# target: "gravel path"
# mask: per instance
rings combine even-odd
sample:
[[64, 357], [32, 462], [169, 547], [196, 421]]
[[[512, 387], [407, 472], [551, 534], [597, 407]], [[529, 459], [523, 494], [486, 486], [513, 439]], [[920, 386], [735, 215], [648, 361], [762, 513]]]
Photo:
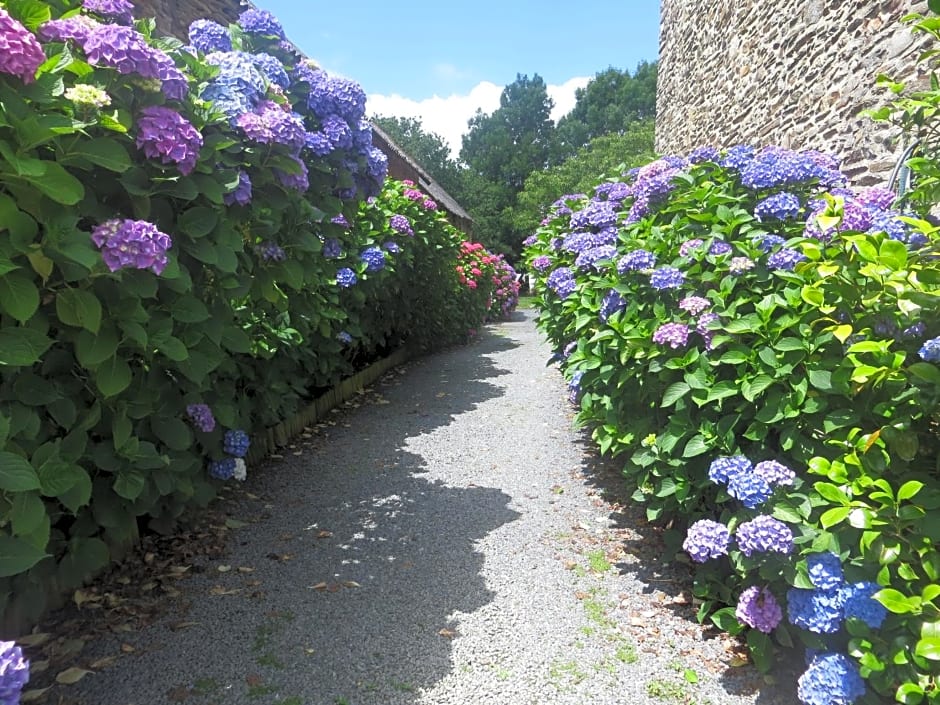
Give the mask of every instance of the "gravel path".
[[703, 635], [689, 604], [687, 574], [681, 565], [664, 563], [662, 542], [637, 510], [608, 501], [617, 475], [597, 465], [580, 435], [573, 429], [563, 381], [556, 368], [544, 366], [550, 352], [535, 330], [532, 312], [518, 312], [510, 322], [487, 326], [479, 342], [405, 365], [298, 441], [297, 448], [250, 475], [235, 517], [247, 524], [233, 532], [232, 552], [179, 584], [186, 609], [173, 609], [150, 628], [90, 644], [88, 658], [134, 650], [67, 689], [68, 697], [86, 705], [158, 705], [162, 703], [290, 705], [584, 704], [665, 702], [722, 705], [790, 705], [796, 702], [789, 687], [769, 686], [748, 666], [732, 668], [732, 642], [715, 634]]

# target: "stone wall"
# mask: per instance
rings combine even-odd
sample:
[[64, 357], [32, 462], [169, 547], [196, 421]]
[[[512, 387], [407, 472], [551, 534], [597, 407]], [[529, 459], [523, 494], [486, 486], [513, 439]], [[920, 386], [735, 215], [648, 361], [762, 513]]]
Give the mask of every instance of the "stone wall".
[[862, 110], [885, 104], [890, 92], [874, 84], [879, 73], [922, 87], [928, 74], [916, 58], [930, 42], [926, 36], [914, 33], [899, 19], [910, 13], [927, 11], [923, 0], [776, 0], [662, 0], [656, 131], [656, 150], [661, 153], [685, 153], [700, 145], [710, 144], [721, 148], [744, 142], [757, 146], [775, 144], [795, 149], [818, 149], [838, 154], [855, 185], [884, 184], [902, 148], [896, 129], [860, 116]]

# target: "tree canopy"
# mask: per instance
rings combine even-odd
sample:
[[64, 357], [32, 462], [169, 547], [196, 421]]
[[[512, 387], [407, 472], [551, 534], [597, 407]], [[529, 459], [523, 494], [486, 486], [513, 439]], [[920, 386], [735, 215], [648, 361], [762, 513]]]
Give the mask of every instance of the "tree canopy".
[[461, 190], [461, 177], [457, 163], [451, 156], [449, 147], [444, 139], [436, 133], [425, 131], [420, 120], [409, 117], [397, 117], [375, 116], [371, 121], [389, 135], [393, 141], [418, 163], [436, 181], [452, 196], [457, 197]]

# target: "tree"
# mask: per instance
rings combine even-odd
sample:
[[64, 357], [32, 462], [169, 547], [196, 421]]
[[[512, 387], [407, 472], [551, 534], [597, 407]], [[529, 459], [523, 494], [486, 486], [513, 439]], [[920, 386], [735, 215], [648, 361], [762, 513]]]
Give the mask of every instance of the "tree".
[[437, 182], [451, 195], [457, 198], [459, 194], [461, 185], [458, 165], [451, 156], [449, 147], [443, 138], [435, 133], [426, 132], [420, 120], [409, 117], [397, 117], [375, 116], [371, 121], [385, 132]]
[[475, 231], [483, 243], [493, 250], [505, 253], [512, 259], [520, 252], [523, 235], [514, 230], [512, 212], [516, 197], [530, 173], [547, 167], [555, 127], [549, 115], [553, 106], [544, 81], [537, 73], [531, 79], [526, 75], [517, 74], [516, 81], [505, 87], [500, 97], [500, 107], [488, 116], [478, 110], [468, 124], [468, 132], [463, 137], [460, 158], [466, 166], [462, 194], [466, 206], [475, 222]]
[[533, 233], [545, 215], [550, 204], [563, 195], [573, 193], [588, 193], [602, 176], [612, 177], [619, 176], [623, 169], [645, 164], [654, 158], [654, 124], [652, 118], [634, 123], [621, 134], [602, 135], [593, 139], [574, 156], [546, 170], [532, 172], [525, 182], [523, 190], [518, 194], [512, 216], [513, 229], [526, 235]]

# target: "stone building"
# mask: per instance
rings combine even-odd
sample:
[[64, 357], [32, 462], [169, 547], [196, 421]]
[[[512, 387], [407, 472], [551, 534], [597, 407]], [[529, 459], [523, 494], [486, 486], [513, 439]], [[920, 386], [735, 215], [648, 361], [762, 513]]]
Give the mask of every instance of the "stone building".
[[[136, 16], [155, 18], [157, 30], [161, 34], [186, 40], [189, 25], [196, 19], [207, 18], [224, 25], [234, 23], [241, 12], [254, 5], [243, 0], [135, 0]], [[373, 144], [387, 156], [389, 161], [389, 176], [399, 180], [410, 180], [427, 193], [437, 202], [451, 223], [468, 236], [472, 233], [472, 219], [462, 207], [411, 157], [384, 132], [373, 126]], [[304, 54], [297, 49], [299, 56]]]
[[820, 149], [840, 156], [845, 170], [856, 185], [884, 184], [904, 147], [896, 129], [863, 116], [861, 111], [886, 104], [891, 94], [875, 82], [881, 73], [914, 86], [923, 86], [928, 73], [917, 57], [930, 43], [928, 36], [915, 33], [900, 19], [912, 12], [926, 12], [924, 0], [779, 0], [773, 3], [756, 0], [662, 0], [657, 105], [656, 148], [659, 153], [685, 153], [703, 144], [725, 147], [744, 142], [757, 146], [775, 144], [796, 149]]

